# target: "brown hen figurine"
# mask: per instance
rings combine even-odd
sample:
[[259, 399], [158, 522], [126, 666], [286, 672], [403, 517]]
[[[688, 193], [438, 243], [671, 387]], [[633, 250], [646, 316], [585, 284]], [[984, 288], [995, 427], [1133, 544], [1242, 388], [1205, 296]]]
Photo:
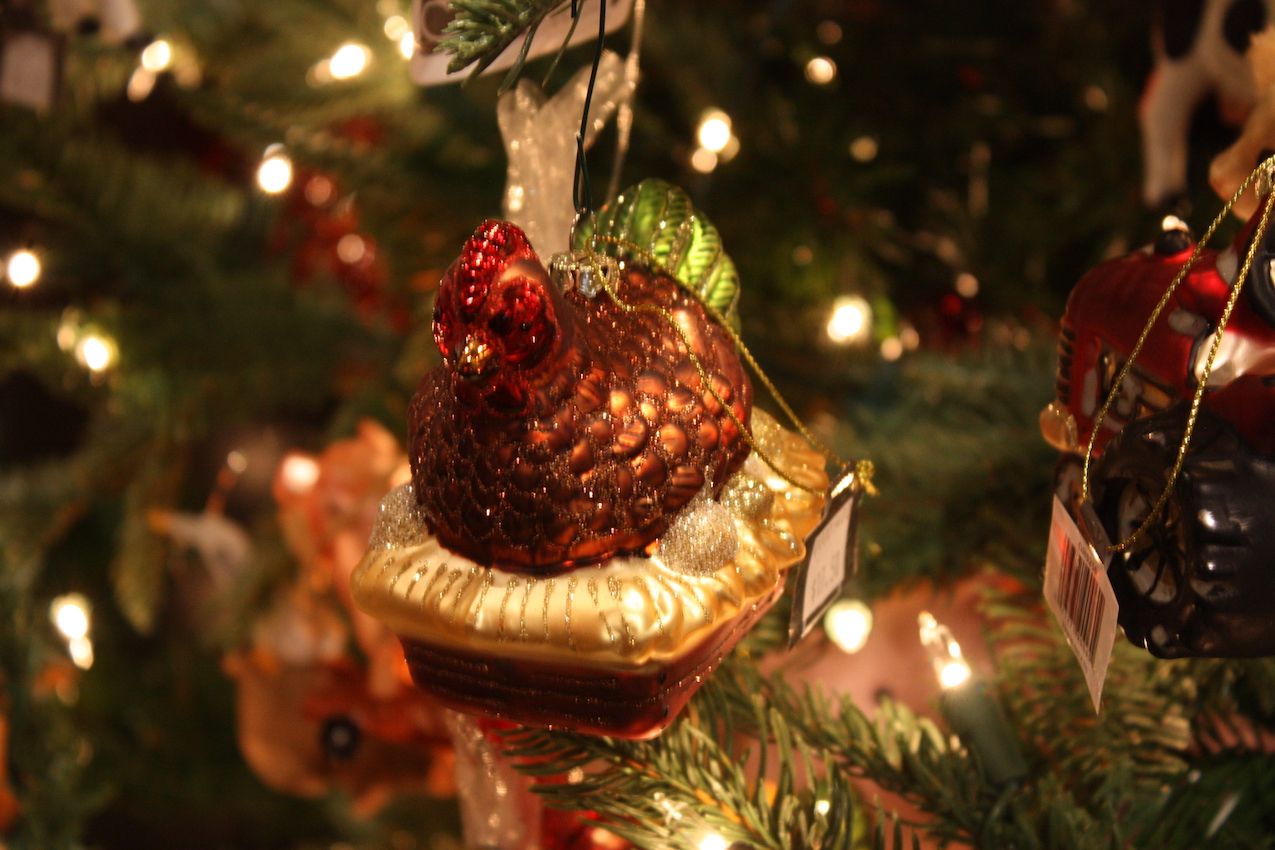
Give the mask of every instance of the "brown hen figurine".
[[[682, 335], [658, 314], [626, 311], [604, 292], [591, 299], [574, 287], [565, 293], [546, 271], [521, 230], [508, 222], [486, 221], [475, 231], [440, 283], [432, 329], [445, 363], [425, 377], [413, 401], [409, 421], [409, 446], [415, 495], [430, 529], [447, 548], [478, 563], [546, 574], [618, 555], [648, 552], [676, 514], [708, 485], [714, 495], [745, 460], [749, 449], [734, 420], [748, 425], [753, 392], [729, 335], [682, 286], [668, 276], [631, 263], [620, 272], [615, 291], [624, 304], [656, 304], [674, 316]], [[712, 382], [717, 397], [704, 386], [683, 336]], [[733, 409], [733, 421], [717, 398]]]

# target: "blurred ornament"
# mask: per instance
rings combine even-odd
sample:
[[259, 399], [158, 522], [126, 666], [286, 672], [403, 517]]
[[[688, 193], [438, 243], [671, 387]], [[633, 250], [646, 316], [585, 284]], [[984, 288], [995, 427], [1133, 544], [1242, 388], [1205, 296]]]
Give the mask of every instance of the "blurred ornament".
[[[1267, 161], [1250, 174], [1262, 201], [1248, 223], [1222, 251], [1196, 246], [1170, 219], [1153, 246], [1106, 262], [1089, 271], [1072, 290], [1061, 324], [1055, 399], [1040, 413], [1041, 434], [1062, 454], [1055, 476], [1055, 493], [1078, 521], [1085, 507], [1094, 510], [1113, 546], [1106, 572], [1118, 602], [1118, 621], [1129, 641], [1160, 657], [1243, 657], [1275, 654], [1275, 623], [1268, 612], [1275, 597], [1275, 501], [1275, 386], [1275, 230], [1263, 216], [1273, 203]], [[1090, 491], [1084, 499], [1083, 475], [1088, 466]]]
[[[1209, 167], [1209, 183], [1221, 199], [1228, 201], [1248, 176], [1255, 164], [1275, 149], [1275, 28], [1269, 27], [1253, 36], [1246, 57], [1247, 64], [1255, 89], [1255, 105], [1244, 121], [1239, 137], [1231, 146], [1214, 157]], [[1249, 219], [1256, 209], [1258, 194], [1256, 190], [1250, 190], [1237, 202], [1232, 211], [1238, 218]]]
[[438, 797], [454, 793], [451, 756], [437, 708], [418, 692], [407, 688], [391, 700], [369, 693], [364, 671], [348, 659], [302, 664], [272, 663], [250, 652], [229, 655], [224, 666], [237, 685], [236, 712], [238, 743], [246, 761], [260, 779], [275, 790], [304, 797], [324, 797], [336, 789], [350, 796], [356, 812], [368, 817], [400, 794], [427, 794]]
[[141, 47], [150, 40], [143, 30], [141, 16], [133, 0], [49, 0], [49, 19], [57, 30], [67, 33], [75, 32], [82, 34], [100, 33], [106, 43], [124, 43], [131, 47]]
[[147, 513], [147, 521], [152, 531], [170, 538], [178, 546], [196, 551], [211, 580], [215, 593], [225, 593], [248, 566], [253, 550], [251, 539], [241, 526], [218, 512], [183, 513], [160, 509], [154, 509]]
[[[575, 139], [589, 85], [591, 68], [585, 68], [576, 73], [552, 98], [547, 98], [536, 84], [524, 78], [514, 89], [502, 95], [497, 106], [497, 118], [508, 159], [507, 180], [503, 204], [504, 216], [524, 230], [532, 246], [542, 256], [548, 257], [566, 250], [575, 214], [572, 191], [577, 147]], [[621, 102], [632, 97], [636, 82], [627, 78], [622, 60], [610, 51], [603, 53], [592, 96], [589, 122], [583, 142], [587, 150]]]
[[[1237, 124], [1253, 109], [1258, 93], [1253, 73], [1243, 60], [1252, 36], [1266, 26], [1267, 10], [1262, 2], [1236, 3], [1232, 0], [1205, 0], [1180, 5], [1161, 3], [1154, 30], [1155, 64], [1144, 89], [1139, 112], [1144, 162], [1143, 200], [1149, 207], [1164, 208], [1187, 191], [1188, 140], [1192, 115], [1207, 95], [1214, 94], [1224, 117]], [[1242, 165], [1245, 176], [1255, 163], [1255, 158]]]

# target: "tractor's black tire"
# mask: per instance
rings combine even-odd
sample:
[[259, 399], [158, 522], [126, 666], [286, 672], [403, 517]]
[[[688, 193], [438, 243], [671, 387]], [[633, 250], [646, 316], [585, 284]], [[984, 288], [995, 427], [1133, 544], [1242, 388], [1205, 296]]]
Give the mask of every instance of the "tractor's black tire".
[[[1164, 510], [1140, 540], [1113, 556], [1108, 571], [1120, 605], [1119, 621], [1130, 641], [1161, 657], [1209, 656], [1239, 657], [1275, 654], [1275, 617], [1270, 616], [1275, 595], [1275, 463], [1254, 453], [1228, 423], [1202, 408], [1187, 459]], [[1113, 543], [1127, 537], [1158, 498], [1168, 478], [1185, 426], [1187, 407], [1183, 404], [1130, 424], [1108, 445], [1094, 473], [1095, 504]]]

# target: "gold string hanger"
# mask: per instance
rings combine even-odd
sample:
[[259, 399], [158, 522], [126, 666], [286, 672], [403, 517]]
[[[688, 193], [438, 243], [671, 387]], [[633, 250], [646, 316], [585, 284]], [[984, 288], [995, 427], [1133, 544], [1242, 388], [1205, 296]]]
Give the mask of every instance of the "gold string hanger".
[[1110, 552], [1124, 552], [1142, 535], [1146, 532], [1164, 509], [1183, 467], [1209, 377], [1218, 354], [1222, 338], [1259, 248], [1268, 229], [1275, 202], [1275, 192], [1270, 191], [1272, 176], [1275, 172], [1275, 155], [1260, 163], [1243, 182], [1211, 223], [1152, 311], [1135, 344], [1122, 366], [1093, 424], [1084, 455], [1081, 486], [1081, 502], [1089, 501], [1089, 474], [1093, 451], [1100, 428], [1158, 318], [1222, 222], [1243, 194], [1260, 178], [1264, 178], [1266, 195], [1261, 215], [1213, 337], [1211, 346], [1191, 402], [1183, 436], [1171, 471], [1164, 488], [1151, 511], [1128, 537], [1109, 546]]

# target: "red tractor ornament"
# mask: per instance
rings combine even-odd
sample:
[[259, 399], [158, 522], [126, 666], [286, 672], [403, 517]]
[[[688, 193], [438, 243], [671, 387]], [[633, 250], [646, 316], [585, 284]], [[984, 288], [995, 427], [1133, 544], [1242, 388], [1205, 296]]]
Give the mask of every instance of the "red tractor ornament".
[[[1120, 602], [1119, 621], [1130, 641], [1161, 657], [1275, 655], [1275, 463], [1275, 229], [1265, 234], [1226, 328], [1211, 371], [1185, 463], [1162, 514], [1127, 550], [1114, 553], [1107, 571]], [[1125, 539], [1143, 523], [1168, 481], [1218, 325], [1255, 232], [1260, 209], [1228, 248], [1204, 249], [1153, 325], [1095, 440], [1090, 487], [1094, 505], [1112, 541]], [[1041, 432], [1063, 455], [1056, 474], [1056, 491], [1074, 511], [1079, 498], [1081, 462], [1100, 409], [1156, 305], [1193, 252], [1194, 240], [1182, 224], [1170, 216], [1153, 245], [1098, 266], [1083, 277], [1070, 295], [1061, 325], [1056, 399], [1041, 412]]]

